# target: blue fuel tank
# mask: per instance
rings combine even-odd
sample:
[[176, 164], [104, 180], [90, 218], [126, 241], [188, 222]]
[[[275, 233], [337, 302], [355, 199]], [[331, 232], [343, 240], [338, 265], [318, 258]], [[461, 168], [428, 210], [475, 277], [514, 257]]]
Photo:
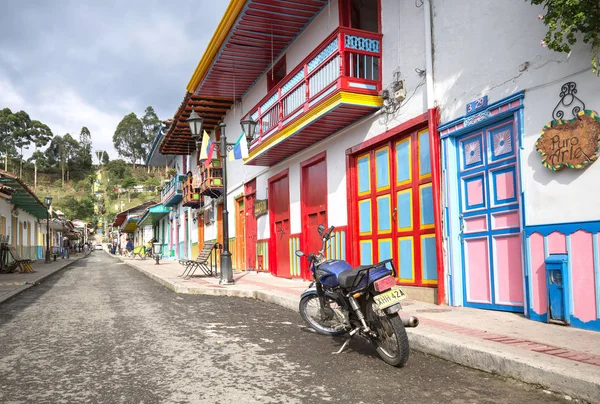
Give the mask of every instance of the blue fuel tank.
[[345, 261], [341, 260], [328, 260], [320, 264], [316, 272], [317, 277], [322, 284], [328, 287], [336, 287], [340, 285], [337, 277], [342, 271], [353, 268], [350, 264]]

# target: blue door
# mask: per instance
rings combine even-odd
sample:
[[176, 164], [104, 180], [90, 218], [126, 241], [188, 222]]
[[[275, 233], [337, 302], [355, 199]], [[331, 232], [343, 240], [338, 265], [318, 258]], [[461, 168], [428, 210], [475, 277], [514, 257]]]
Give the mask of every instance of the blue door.
[[465, 306], [519, 312], [523, 312], [523, 274], [519, 191], [518, 187], [517, 152], [518, 148], [514, 120], [511, 118], [463, 135], [454, 139], [458, 148], [457, 159], [459, 192], [460, 234], [461, 242], [463, 281], [463, 300]]

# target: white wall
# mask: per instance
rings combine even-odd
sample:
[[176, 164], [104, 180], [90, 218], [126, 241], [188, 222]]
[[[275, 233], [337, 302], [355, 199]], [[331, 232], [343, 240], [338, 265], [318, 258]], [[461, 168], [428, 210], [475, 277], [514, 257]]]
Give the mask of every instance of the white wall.
[[436, 100], [441, 109], [441, 124], [465, 114], [465, 104], [487, 94], [491, 103], [525, 89], [524, 108], [524, 142], [521, 154], [522, 180], [525, 197], [526, 225], [533, 225], [598, 220], [597, 201], [600, 194], [597, 180], [600, 176], [600, 162], [584, 170], [565, 169], [555, 173], [542, 166], [541, 158], [534, 145], [544, 125], [552, 120], [552, 112], [559, 100], [560, 87], [566, 82], [573, 81], [577, 84], [578, 95], [588, 108], [600, 112], [600, 79], [591, 73], [589, 46], [576, 46], [570, 54], [557, 53], [541, 46], [540, 42], [546, 32], [546, 26], [537, 18], [544, 10], [527, 2], [502, 2], [491, 0], [472, 2], [459, 2], [452, 0], [433, 0], [433, 23], [435, 56], [434, 60]]

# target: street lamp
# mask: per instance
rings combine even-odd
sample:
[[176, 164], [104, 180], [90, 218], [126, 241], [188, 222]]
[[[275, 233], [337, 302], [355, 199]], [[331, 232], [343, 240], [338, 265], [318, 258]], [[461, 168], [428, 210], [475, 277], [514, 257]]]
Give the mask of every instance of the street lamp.
[[[231, 253], [229, 250], [229, 232], [227, 202], [227, 152], [232, 150], [236, 143], [228, 143], [227, 140], [225, 130], [226, 125], [222, 122], [218, 125], [221, 129], [221, 136], [220, 143], [215, 145], [220, 154], [221, 158], [223, 174], [223, 204], [222, 219], [223, 227], [222, 231], [223, 235], [223, 249], [221, 255], [221, 275], [220, 284], [233, 284], [233, 273], [231, 257]], [[192, 108], [192, 112], [187, 120], [190, 127], [191, 135], [198, 145], [202, 135], [202, 129], [203, 119]], [[243, 120], [242, 124], [248, 143], [252, 140], [256, 126], [255, 122], [251, 120]]]
[[52, 201], [52, 197], [50, 196], [46, 196], [44, 200], [45, 205], [47, 209], [47, 225], [46, 246], [45, 263], [49, 263], [51, 262], [50, 257], [50, 228], [49, 224], [50, 216], [50, 208]]
[[155, 260], [156, 260], [155, 265], [158, 265], [161, 257], [162, 251], [162, 243], [160, 242], [154, 242], [152, 245], [152, 249]]

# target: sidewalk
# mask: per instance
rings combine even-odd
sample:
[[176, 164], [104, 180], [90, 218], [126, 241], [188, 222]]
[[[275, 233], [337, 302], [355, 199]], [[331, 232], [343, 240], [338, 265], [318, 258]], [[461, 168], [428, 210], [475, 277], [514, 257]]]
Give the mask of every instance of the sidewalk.
[[[416, 328], [407, 328], [411, 348], [467, 366], [534, 384], [540, 385], [546, 389], [591, 402], [600, 402], [600, 333], [531, 321], [517, 314], [459, 307], [439, 306], [416, 301], [404, 301], [401, 315], [411, 315], [419, 318], [421, 324]], [[218, 284], [219, 279], [199, 276], [184, 281], [180, 276], [184, 268], [175, 261], [162, 260], [159, 266], [149, 259], [143, 260], [118, 257], [123, 261], [177, 293], [248, 297], [274, 303], [296, 311], [301, 293], [308, 287], [309, 282], [277, 278], [266, 273], [234, 272], [235, 285], [223, 286]]]
[[26, 273], [17, 272], [13, 273], [0, 273], [0, 303], [4, 302], [21, 293], [27, 289], [37, 284], [42, 282], [53, 274], [72, 264], [80, 259], [84, 258], [83, 253], [73, 254], [69, 259], [56, 258], [58, 259], [47, 264], [42, 259], [35, 261], [32, 265], [34, 272]]

